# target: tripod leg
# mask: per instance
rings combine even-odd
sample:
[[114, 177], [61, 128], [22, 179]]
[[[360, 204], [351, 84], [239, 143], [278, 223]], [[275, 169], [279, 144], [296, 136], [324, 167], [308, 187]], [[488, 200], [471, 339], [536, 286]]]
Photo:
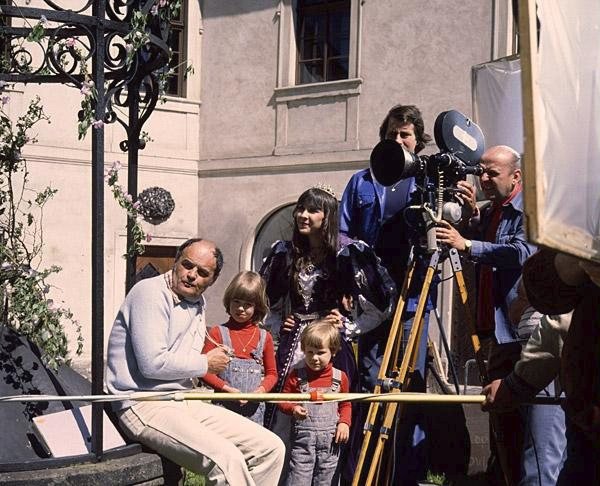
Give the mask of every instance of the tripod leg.
[[[408, 341], [399, 372], [396, 385], [392, 393], [399, 393], [406, 390], [410, 382], [410, 378], [407, 377], [409, 368], [412, 372], [415, 368], [418, 357], [418, 346], [422, 333], [424, 325], [424, 321], [423, 317], [432, 280], [439, 261], [439, 252], [436, 251], [432, 256], [426, 273], [424, 281]], [[370, 486], [373, 482], [376, 471], [379, 469], [384, 446], [394, 422], [397, 413], [401, 416], [402, 407], [397, 411], [399, 403], [386, 403], [384, 417], [365, 485]]]
[[[476, 329], [468, 304], [468, 294], [465, 283], [460, 258], [456, 249], [450, 249], [450, 260], [459, 290], [462, 302], [465, 307], [468, 327], [471, 334], [471, 340], [475, 354], [475, 359], [478, 366], [481, 381], [484, 385], [490, 382], [482, 352], [479, 338], [477, 334]], [[490, 422], [493, 439], [496, 444], [497, 455], [503, 474], [506, 485], [511, 486], [516, 483], [512, 479], [509, 455], [499, 424], [498, 415], [494, 412], [490, 412]]]
[[460, 394], [459, 384], [456, 369], [454, 365], [450, 351], [448, 342], [441, 318], [439, 315], [437, 308], [434, 308], [434, 315], [435, 315], [439, 330], [441, 339], [448, 361], [449, 368], [451, 372], [452, 377], [456, 392], [457, 395]]
[[432, 256], [428, 267], [415, 314], [413, 323], [413, 327], [409, 336], [406, 351], [403, 358], [399, 373], [398, 382], [403, 383], [408, 371], [409, 365], [411, 366], [411, 372], [414, 367], [418, 357], [418, 343], [421, 337], [423, 327], [422, 322], [426, 306], [432, 280], [439, 261], [439, 252], [436, 251]]
[[[402, 415], [403, 404], [395, 402], [385, 403], [384, 416], [383, 421], [380, 429], [372, 459], [365, 484], [369, 486], [376, 484], [381, 482], [373, 483], [376, 474], [380, 468], [385, 444], [394, 425], [394, 420]], [[413, 340], [412, 348], [409, 340], [409, 346], [407, 347], [403, 362], [410, 361], [404, 369], [414, 369], [415, 364], [418, 357], [418, 347], [413, 344], [419, 341]], [[398, 382], [399, 386], [391, 391], [391, 393], [400, 393], [406, 390], [410, 384], [410, 376], [400, 375]], [[416, 315], [410, 335], [414, 337], [421, 334], [424, 320], [421, 317], [418, 321]]]
[[[404, 309], [409, 288], [414, 274], [415, 260], [411, 259], [403, 284], [391, 326], [387, 344], [383, 354], [382, 361], [378, 374], [378, 379], [374, 389], [374, 394], [381, 394], [381, 384], [387, 375], [391, 356], [393, 352], [393, 348], [389, 343], [396, 343], [402, 340], [402, 330], [401, 319]], [[372, 434], [372, 431], [376, 421], [378, 412], [381, 404], [378, 402], [372, 402], [369, 407], [367, 417], [365, 423], [365, 430], [357, 465], [353, 479], [352, 486], [358, 486], [368, 451]]]
[[461, 299], [461, 302], [465, 308], [465, 314], [470, 334], [471, 341], [475, 355], [475, 358], [482, 383], [486, 384], [488, 381], [487, 370], [481, 348], [480, 342], [469, 306], [468, 301], [468, 292], [466, 287], [459, 255], [457, 250], [453, 248], [449, 253], [450, 261], [459, 291]]
[[[409, 263], [409, 269], [405, 277], [398, 303], [392, 324], [388, 343], [392, 342], [393, 346], [386, 346], [382, 360], [378, 378], [379, 378], [377, 386], [381, 388], [380, 381], [385, 378], [390, 369], [390, 363], [392, 363], [392, 367], [396, 368], [397, 359], [401, 345], [403, 330], [401, 319], [404, 309], [406, 303], [406, 299], [414, 273], [416, 262], [413, 258]], [[391, 337], [395, 339], [390, 340]], [[376, 393], [380, 391], [379, 389]]]

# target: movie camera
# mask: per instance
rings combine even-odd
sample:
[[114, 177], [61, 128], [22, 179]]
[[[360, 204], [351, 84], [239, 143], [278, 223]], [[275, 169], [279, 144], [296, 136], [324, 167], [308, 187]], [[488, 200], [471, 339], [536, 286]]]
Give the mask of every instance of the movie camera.
[[434, 126], [434, 137], [437, 145], [441, 151], [436, 154], [418, 156], [409, 152], [400, 144], [394, 140], [383, 140], [375, 146], [370, 157], [371, 170], [375, 179], [384, 186], [392, 186], [405, 179], [414, 177], [416, 182], [416, 190], [412, 195], [412, 201], [404, 211], [404, 218], [408, 225], [416, 229], [421, 240], [426, 236], [426, 243], [419, 241], [419, 246], [431, 253], [438, 249], [435, 234], [435, 225], [442, 219], [454, 224], [459, 222], [462, 216], [463, 200], [456, 195], [461, 192], [457, 186], [458, 181], [465, 180], [467, 175], [483, 175], [483, 169], [479, 162], [484, 149], [484, 136], [478, 125], [456, 110], [439, 113]]

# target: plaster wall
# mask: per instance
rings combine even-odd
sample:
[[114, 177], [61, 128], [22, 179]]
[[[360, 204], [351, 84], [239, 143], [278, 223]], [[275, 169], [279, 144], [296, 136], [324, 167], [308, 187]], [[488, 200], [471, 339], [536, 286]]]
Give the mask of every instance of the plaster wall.
[[400, 3], [393, 0], [368, 1], [363, 7], [362, 66], [360, 76], [364, 80], [360, 100], [359, 138], [361, 147], [372, 147], [378, 140], [378, 128], [387, 111], [394, 104], [416, 104], [423, 113], [427, 132], [432, 134], [435, 117], [443, 110], [456, 109], [470, 116], [471, 106], [470, 69], [472, 65], [489, 60], [492, 22], [492, 1], [471, 0], [458, 2], [406, 0]]
[[202, 58], [202, 109], [201, 115], [202, 131], [200, 137], [202, 158], [224, 158], [241, 155], [258, 155], [271, 154], [275, 130], [275, 113], [272, 100], [277, 68], [278, 21], [276, 15], [276, 4], [273, 0], [233, 1], [208, 0], [201, 3], [204, 28]]

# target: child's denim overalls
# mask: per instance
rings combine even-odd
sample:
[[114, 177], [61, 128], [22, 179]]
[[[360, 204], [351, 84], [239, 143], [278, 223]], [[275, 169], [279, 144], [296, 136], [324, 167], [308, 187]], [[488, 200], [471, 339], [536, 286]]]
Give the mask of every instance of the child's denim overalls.
[[[254, 392], [260, 385], [264, 376], [263, 356], [263, 352], [266, 336], [266, 331], [260, 328], [259, 341], [255, 350], [250, 353], [253, 359], [245, 359], [237, 357], [233, 357], [227, 368], [222, 372], [218, 376], [232, 386], [238, 389], [242, 392]], [[250, 401], [243, 406], [237, 401], [213, 402], [221, 405], [226, 408], [246, 417], [263, 426], [265, 404], [262, 402], [254, 402]], [[220, 325], [219, 328], [222, 338], [223, 344], [233, 350], [231, 337], [229, 330], [226, 326]]]
[[[286, 482], [286, 486], [306, 486], [317, 485], [329, 486], [332, 482], [337, 468], [340, 450], [338, 445], [334, 442], [339, 416], [337, 402], [313, 403], [309, 402], [302, 405], [308, 410], [308, 417], [303, 420], [294, 420], [292, 435], [292, 447], [290, 461], [290, 468]], [[341, 383], [341, 370], [334, 368], [331, 388], [309, 388], [305, 366], [297, 369], [299, 390], [302, 394], [313, 391], [338, 393], [340, 389]]]

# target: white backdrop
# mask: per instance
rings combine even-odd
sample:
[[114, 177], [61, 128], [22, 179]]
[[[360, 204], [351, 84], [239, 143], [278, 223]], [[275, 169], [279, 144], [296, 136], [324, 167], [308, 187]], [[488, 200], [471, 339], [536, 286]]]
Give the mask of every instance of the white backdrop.
[[520, 153], [523, 153], [523, 123], [521, 89], [521, 73], [520, 58], [506, 58], [475, 66], [472, 71], [472, 81], [474, 109], [474, 120], [484, 132], [486, 148], [497, 145], [508, 145]]
[[[519, 58], [507, 58], [475, 66], [472, 72], [474, 119], [484, 131], [487, 147], [499, 144], [509, 145], [521, 153], [534, 154], [524, 158], [525, 203], [530, 241], [583, 257], [600, 261], [600, 5], [598, 0], [537, 0], [537, 13], [541, 24], [539, 50], [535, 42], [536, 34], [534, 26], [531, 54]], [[523, 135], [523, 126], [535, 127], [534, 135], [527, 140]], [[522, 88], [521, 81], [533, 77], [533, 82]], [[524, 25], [520, 25], [521, 39], [525, 47]], [[536, 151], [532, 148], [534, 137]]]
[[537, 178], [542, 184], [542, 214], [538, 216], [542, 239], [574, 253], [599, 259], [600, 245], [600, 91], [598, 75], [600, 68], [600, 6], [597, 0], [544, 0], [538, 2], [538, 14], [542, 25], [538, 57], [532, 60], [537, 63], [538, 75], [534, 93], [537, 98], [539, 110], [536, 114], [537, 157], [541, 163]]

